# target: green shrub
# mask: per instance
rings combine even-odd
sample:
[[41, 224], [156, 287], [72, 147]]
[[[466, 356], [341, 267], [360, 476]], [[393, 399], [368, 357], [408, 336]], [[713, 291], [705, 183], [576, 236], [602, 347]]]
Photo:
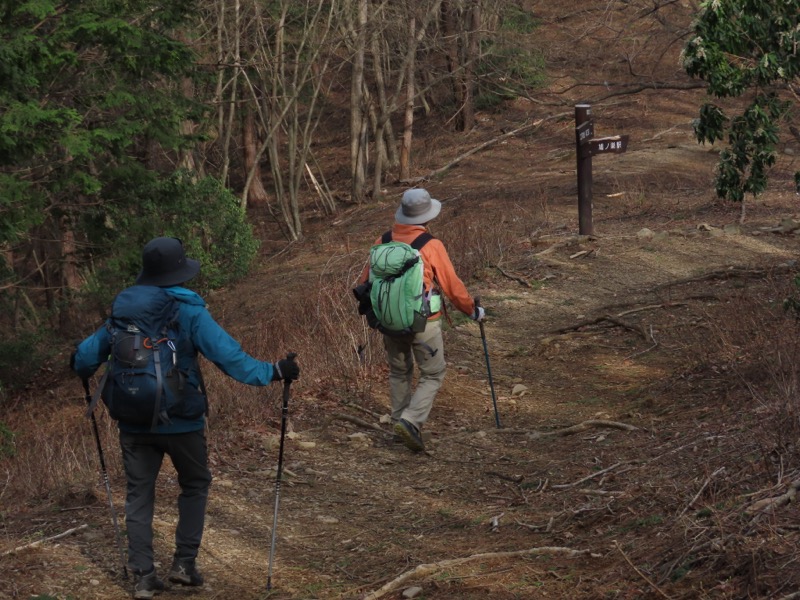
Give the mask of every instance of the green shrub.
[[0, 460], [4, 458], [13, 457], [16, 452], [16, 447], [14, 441], [14, 432], [4, 423], [0, 421]]
[[[17, 388], [29, 382], [38, 370], [46, 357], [42, 341], [43, 337], [41, 333], [23, 331], [11, 338], [5, 338], [0, 341], [0, 401], [4, 397], [6, 392]], [[2, 423], [0, 423], [0, 456], [3, 451], [3, 436]]]
[[505, 100], [509, 100], [524, 95], [526, 91], [541, 86], [544, 81], [544, 59], [530, 42], [530, 37], [539, 25], [532, 13], [517, 6], [512, 5], [504, 7], [500, 15], [497, 35], [482, 40], [481, 57], [477, 67], [478, 77], [478, 89], [476, 95], [476, 108], [480, 110], [496, 106]]
[[188, 172], [178, 171], [168, 178], [162, 179], [143, 169], [121, 172], [104, 194], [108, 199], [99, 210], [88, 217], [82, 225], [88, 239], [93, 241], [92, 256], [85, 262], [94, 266], [87, 276], [86, 293], [105, 306], [121, 288], [133, 283], [140, 270], [142, 248], [151, 239], [158, 236], [178, 237], [183, 241], [187, 255], [201, 262], [201, 274], [191, 282], [192, 288], [202, 291], [227, 285], [246, 275], [257, 253], [258, 245], [238, 198], [213, 178], [193, 179]]

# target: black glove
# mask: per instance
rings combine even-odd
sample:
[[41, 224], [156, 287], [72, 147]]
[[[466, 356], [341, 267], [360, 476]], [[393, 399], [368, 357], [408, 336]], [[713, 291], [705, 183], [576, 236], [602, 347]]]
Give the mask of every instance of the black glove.
[[292, 381], [298, 379], [300, 371], [299, 365], [295, 361], [293, 357], [280, 360], [273, 364], [273, 381], [283, 380], [291, 382]]
[[75, 368], [75, 363], [78, 347], [81, 343], [81, 340], [74, 340], [73, 343], [74, 349], [71, 354], [69, 360], [69, 365], [70, 369], [74, 372]]

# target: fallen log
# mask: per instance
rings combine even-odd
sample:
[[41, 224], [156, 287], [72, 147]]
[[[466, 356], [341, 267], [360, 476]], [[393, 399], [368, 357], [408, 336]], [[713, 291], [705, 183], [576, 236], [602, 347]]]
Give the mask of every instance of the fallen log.
[[478, 560], [500, 559], [549, 554], [555, 554], [564, 555], [569, 558], [587, 555], [597, 559], [600, 555], [587, 550], [577, 550], [564, 547], [537, 547], [523, 550], [515, 551], [480, 553], [465, 557], [449, 559], [434, 563], [421, 564], [385, 584], [380, 588], [361, 597], [361, 600], [376, 600], [384, 596], [409, 580], [427, 576], [442, 570], [451, 568], [455, 566]]

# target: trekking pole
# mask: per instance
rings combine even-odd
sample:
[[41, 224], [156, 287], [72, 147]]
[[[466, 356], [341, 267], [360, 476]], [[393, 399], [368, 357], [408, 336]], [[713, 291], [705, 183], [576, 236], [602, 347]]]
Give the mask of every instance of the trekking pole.
[[[116, 512], [113, 503], [109, 480], [105, 462], [97, 422], [93, 411], [91, 417], [94, 435], [98, 452], [102, 476], [106, 491], [116, 538], [116, 543], [122, 562], [123, 579], [128, 579], [128, 575], [125, 556], [122, 544], [120, 531]], [[82, 381], [86, 395], [85, 397], [87, 404], [91, 405], [92, 398], [90, 391], [88, 379], [83, 378]]]
[[[291, 380], [287, 379], [284, 383], [281, 422], [281, 431], [276, 479], [274, 512], [269, 562], [267, 584], [267, 591], [271, 591], [271, 583], [273, 563], [276, 541], [276, 535], [281, 484], [282, 467], [284, 447], [284, 443], [288, 414], [289, 391]], [[289, 353], [286, 360], [293, 361], [297, 353]]]
[[[497, 405], [496, 396], [492, 376], [488, 351], [486, 338], [483, 321], [482, 320], [478, 322], [480, 330], [487, 368], [489, 382], [493, 404], [496, 423], [496, 428], [501, 428], [501, 425]], [[475, 301], [476, 311], [480, 304], [479, 298], [475, 297]]]

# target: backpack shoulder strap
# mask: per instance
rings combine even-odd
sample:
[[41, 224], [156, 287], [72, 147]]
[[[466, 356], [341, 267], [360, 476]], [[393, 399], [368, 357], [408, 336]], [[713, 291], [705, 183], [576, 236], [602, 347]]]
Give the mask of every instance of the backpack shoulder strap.
[[[427, 232], [423, 232], [409, 244], [414, 250], [420, 251], [425, 244], [429, 241], [434, 238], [431, 234]], [[381, 235], [381, 243], [385, 244], [392, 241], [392, 231], [390, 230]]]
[[410, 246], [415, 250], [420, 251], [425, 244], [432, 239], [434, 239], [432, 235], [427, 232], [423, 232], [416, 238], [411, 242]]

